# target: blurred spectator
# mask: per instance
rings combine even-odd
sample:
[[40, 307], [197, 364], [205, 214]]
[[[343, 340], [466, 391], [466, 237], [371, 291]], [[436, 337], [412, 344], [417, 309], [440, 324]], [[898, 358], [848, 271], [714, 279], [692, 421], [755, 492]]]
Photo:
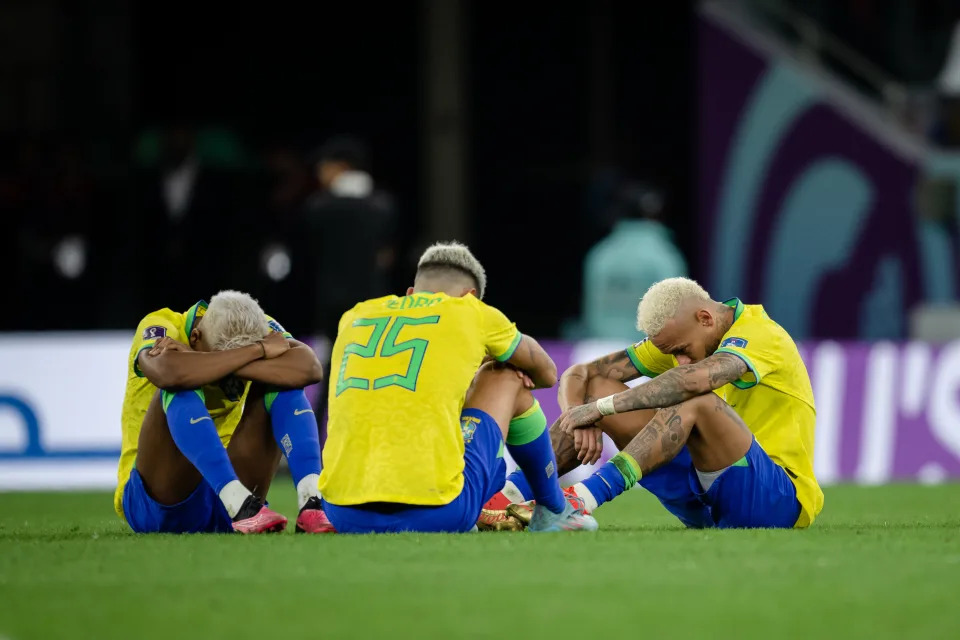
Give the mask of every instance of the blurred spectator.
[[637, 338], [636, 323], [636, 309], [640, 298], [652, 284], [664, 278], [687, 275], [687, 265], [682, 255], [673, 242], [671, 232], [661, 221], [665, 206], [664, 193], [646, 184], [627, 183], [619, 191], [611, 213], [617, 220], [611, 233], [588, 251], [584, 265], [582, 331], [587, 337], [633, 341]]
[[937, 86], [939, 102], [939, 115], [937, 124], [932, 134], [933, 140], [945, 146], [952, 147], [960, 146], [960, 23], [956, 23], [945, 60], [937, 81]]
[[315, 325], [320, 334], [334, 338], [341, 315], [359, 301], [390, 294], [391, 269], [395, 261], [397, 248], [394, 236], [396, 228], [396, 212], [392, 197], [376, 188], [369, 170], [367, 149], [359, 140], [347, 136], [330, 139], [314, 154], [313, 163], [320, 189], [308, 199], [305, 211], [306, 240], [308, 244], [305, 253], [310, 259], [314, 277]]
[[314, 310], [304, 300], [312, 300], [311, 289], [314, 285], [311, 271], [313, 262], [304, 235], [304, 203], [311, 193], [314, 183], [312, 171], [300, 153], [291, 144], [275, 143], [268, 146], [263, 156], [263, 166], [266, 170], [257, 202], [264, 201], [265, 214], [255, 224], [258, 233], [252, 234], [252, 254], [256, 261], [257, 274], [250, 285], [263, 307], [280, 320], [286, 328], [296, 335], [305, 335], [314, 331], [308, 319]]
[[[243, 234], [239, 228], [247, 221], [239, 204], [245, 200], [230, 163], [216, 160], [221, 151], [204, 153], [193, 127], [179, 125], [165, 129], [156, 138], [146, 137], [140, 141], [139, 158], [144, 166], [140, 177], [138, 222], [142, 225], [138, 238], [150, 238], [129, 243], [132, 253], [150, 250], [149, 273], [141, 274], [147, 278], [146, 307], [153, 308], [158, 304], [191, 304], [182, 297], [192, 291], [208, 293], [237, 283], [226, 278], [236, 271], [235, 244]], [[208, 145], [215, 149], [226, 145]]]
[[13, 276], [8, 292], [13, 307], [28, 308], [35, 317], [31, 324], [38, 329], [75, 329], [76, 320], [63, 313], [64, 308], [86, 308], [91, 310], [86, 319], [93, 323], [97, 320], [95, 311], [99, 302], [96, 298], [97, 274], [90, 268], [95, 256], [94, 241], [102, 237], [94, 223], [102, 204], [79, 147], [67, 142], [51, 145], [24, 139], [19, 142], [11, 164], [3, 167], [0, 192], [0, 206], [13, 224], [15, 239], [9, 258]]

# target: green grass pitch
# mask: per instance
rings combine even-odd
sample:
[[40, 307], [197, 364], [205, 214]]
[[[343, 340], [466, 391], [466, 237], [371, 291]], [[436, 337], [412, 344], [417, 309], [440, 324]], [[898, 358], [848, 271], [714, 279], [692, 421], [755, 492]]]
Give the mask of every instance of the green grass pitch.
[[[595, 534], [492, 533], [457, 535], [325, 536], [138, 536], [128, 533], [113, 513], [108, 494], [0, 494], [0, 639], [38, 638], [712, 638], [960, 638], [960, 485], [924, 486], [894, 485], [873, 488], [835, 487], [827, 490], [825, 512], [808, 531], [689, 531], [681, 529], [644, 490], [634, 490], [597, 512], [602, 530]], [[271, 496], [273, 505], [289, 516], [294, 513], [293, 491], [287, 478], [279, 478]]]

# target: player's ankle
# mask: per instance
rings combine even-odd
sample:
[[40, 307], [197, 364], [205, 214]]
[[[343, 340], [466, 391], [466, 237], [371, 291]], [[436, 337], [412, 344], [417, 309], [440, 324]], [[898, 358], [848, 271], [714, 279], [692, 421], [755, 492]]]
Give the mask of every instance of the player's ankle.
[[236, 522], [256, 516], [260, 512], [264, 505], [262, 500], [251, 493], [244, 501], [241, 506], [232, 517], [232, 521]]

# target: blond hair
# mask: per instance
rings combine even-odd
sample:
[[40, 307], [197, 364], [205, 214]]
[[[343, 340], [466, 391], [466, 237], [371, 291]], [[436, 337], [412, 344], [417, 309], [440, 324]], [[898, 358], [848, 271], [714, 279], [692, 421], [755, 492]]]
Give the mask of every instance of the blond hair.
[[651, 286], [640, 300], [637, 311], [637, 329], [649, 336], [655, 336], [660, 333], [667, 322], [672, 318], [676, 316], [682, 304], [689, 300], [697, 300], [705, 302], [710, 302], [711, 298], [705, 289], [695, 281], [687, 278], [677, 277], [659, 281]]
[[207, 342], [213, 350], [219, 351], [246, 346], [264, 338], [269, 331], [268, 321], [264, 312], [256, 300], [246, 293], [232, 290], [223, 290], [212, 297], [202, 320], [202, 329]]
[[474, 280], [479, 298], [483, 298], [486, 285], [486, 275], [483, 267], [467, 246], [456, 241], [442, 243], [436, 243], [425, 250], [418, 263], [418, 273], [423, 270], [432, 268], [451, 269], [470, 276]]

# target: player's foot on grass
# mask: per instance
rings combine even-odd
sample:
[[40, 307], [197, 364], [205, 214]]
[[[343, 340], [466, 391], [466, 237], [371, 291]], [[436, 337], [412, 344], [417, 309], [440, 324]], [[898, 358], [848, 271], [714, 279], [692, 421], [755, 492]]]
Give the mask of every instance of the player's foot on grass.
[[[525, 527], [529, 526], [532, 519], [536, 502], [531, 500], [527, 502], [511, 504], [506, 507], [507, 513], [515, 518]], [[590, 512], [586, 510], [583, 499], [577, 495], [573, 486], [564, 489], [563, 492], [568, 502], [576, 511], [585, 515], [590, 515]]]
[[532, 532], [590, 531], [598, 530], [598, 522], [590, 515], [585, 515], [582, 511], [575, 508], [566, 501], [563, 512], [556, 514], [541, 505], [536, 505], [533, 510], [533, 514], [529, 525], [527, 529]]
[[301, 510], [296, 521], [296, 533], [336, 533], [335, 529], [328, 519], [322, 508], [322, 504], [319, 498], [314, 496], [309, 499]]
[[522, 531], [526, 525], [510, 514], [504, 509], [493, 509], [483, 508], [476, 524], [479, 531]]
[[265, 506], [261, 500], [255, 496], [249, 495], [246, 499], [237, 514], [233, 519], [233, 531], [244, 534], [275, 533], [283, 531], [287, 525], [287, 518]]

